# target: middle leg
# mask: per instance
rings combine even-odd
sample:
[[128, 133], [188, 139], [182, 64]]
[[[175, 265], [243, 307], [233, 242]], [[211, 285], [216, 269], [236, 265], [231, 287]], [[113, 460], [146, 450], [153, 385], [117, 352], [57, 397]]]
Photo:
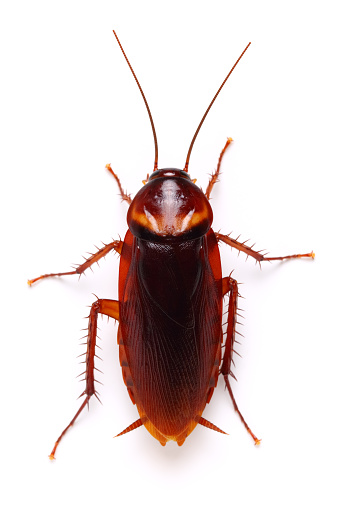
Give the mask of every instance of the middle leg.
[[113, 249], [118, 253], [121, 254], [123, 245], [123, 242], [119, 240], [120, 241], [114, 241], [108, 244], [106, 244], [95, 253], [90, 256], [84, 263], [78, 265], [75, 270], [61, 273], [53, 273], [42, 275], [36, 278], [27, 281], [29, 286], [42, 279], [49, 277], [72, 275], [78, 274], [80, 276], [88, 268], [95, 263], [97, 263], [100, 259], [104, 257]]
[[245, 242], [242, 243], [238, 241], [238, 236], [236, 240], [226, 235], [219, 233], [215, 233], [217, 241], [221, 241], [234, 248], [239, 251], [243, 252], [248, 256], [254, 257], [259, 264], [264, 261], [273, 261], [289, 259], [300, 258], [310, 258], [314, 259], [315, 255], [313, 251], [309, 253], [303, 254], [298, 254], [276, 257], [268, 257], [260, 251], [256, 251], [252, 249], [253, 246], [249, 247]]

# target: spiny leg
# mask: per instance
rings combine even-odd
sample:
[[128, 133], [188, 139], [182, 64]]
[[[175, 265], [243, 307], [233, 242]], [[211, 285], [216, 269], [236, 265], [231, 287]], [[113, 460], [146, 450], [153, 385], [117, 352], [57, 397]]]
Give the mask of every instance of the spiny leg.
[[315, 255], [313, 251], [309, 253], [303, 254], [297, 254], [285, 256], [277, 257], [268, 257], [263, 255], [261, 251], [255, 251], [251, 248], [254, 246], [249, 247], [246, 243], [247, 241], [242, 243], [238, 241], [238, 236], [237, 239], [233, 239], [227, 235], [224, 235], [220, 233], [216, 233], [216, 237], [218, 241], [221, 241], [230, 246], [256, 259], [259, 264], [264, 261], [271, 261], [291, 259], [298, 258], [310, 258], [314, 259]]
[[210, 200], [210, 195], [214, 185], [218, 180], [218, 179], [220, 172], [221, 163], [225, 152], [228, 147], [233, 140], [229, 137], [223, 149], [220, 154], [217, 167], [215, 172], [211, 175], [205, 194], [208, 200], [209, 198]]
[[112, 174], [116, 181], [119, 188], [120, 193], [122, 200], [127, 201], [128, 204], [131, 204], [132, 200], [131, 196], [126, 193], [122, 188], [122, 186], [119, 178], [112, 169], [110, 164], [107, 164], [106, 167], [107, 170]]
[[119, 320], [119, 301], [104, 299], [99, 299], [92, 304], [89, 316], [89, 321], [87, 341], [86, 359], [84, 362], [86, 365], [86, 370], [84, 371], [86, 386], [84, 391], [80, 396], [85, 396], [85, 399], [74, 417], [66, 428], [62, 432], [56, 441], [53, 449], [49, 457], [51, 459], [55, 459], [55, 452], [61, 440], [70, 427], [72, 426], [85, 407], [89, 402], [91, 396], [95, 395], [99, 400], [94, 384], [95, 381], [94, 374], [95, 367], [94, 362], [96, 342], [97, 332], [97, 317], [99, 313], [106, 315], [115, 319], [115, 320]]
[[237, 281], [229, 276], [222, 279], [222, 290], [223, 296], [229, 293], [228, 319], [224, 354], [220, 372], [224, 377], [225, 383], [234, 407], [246, 429], [253, 439], [257, 446], [260, 442], [260, 441], [254, 434], [246, 422], [236, 403], [230, 384], [229, 375], [234, 377], [234, 376], [231, 370], [231, 363], [234, 350], [233, 348], [235, 340], [236, 328], [237, 302], [239, 294]]
[[46, 274], [41, 276], [34, 279], [28, 280], [27, 282], [29, 286], [42, 279], [49, 277], [61, 276], [78, 274], [79, 276], [88, 268], [96, 262], [97, 262], [104, 257], [113, 249], [120, 254], [123, 246], [123, 242], [119, 240], [120, 241], [114, 241], [110, 243], [105, 245], [95, 253], [90, 256], [84, 263], [79, 265], [74, 271], [65, 272], [61, 273], [56, 273]]

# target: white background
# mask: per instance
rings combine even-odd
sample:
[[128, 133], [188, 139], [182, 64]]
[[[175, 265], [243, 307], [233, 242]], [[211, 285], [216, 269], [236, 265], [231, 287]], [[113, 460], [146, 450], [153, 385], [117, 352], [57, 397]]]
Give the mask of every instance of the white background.
[[[104, 1], [31, 1], [3, 2], [0, 13], [1, 61], [1, 389], [1, 421], [2, 507], [149, 507], [215, 507], [248, 508], [337, 507], [337, 434], [336, 427], [337, 373], [337, 203], [337, 44], [334, 2], [294, 1]], [[272, 256], [315, 250], [316, 259], [266, 265], [260, 270], [252, 261], [221, 246], [224, 276], [235, 268], [233, 276], [240, 282], [245, 314], [241, 357], [236, 359], [234, 390], [240, 408], [263, 444], [256, 448], [233, 410], [222, 380], [204, 416], [229, 433], [227, 437], [198, 426], [181, 448], [171, 442], [164, 448], [142, 428], [116, 440], [112, 437], [138, 418], [121, 378], [116, 341], [117, 326], [102, 320], [101, 398], [103, 407], [95, 400], [60, 445], [54, 463], [47, 459], [55, 440], [79, 406], [76, 398], [84, 387], [74, 378], [80, 371], [75, 356], [83, 352], [77, 341], [87, 321], [82, 319], [95, 297], [117, 298], [118, 257], [111, 254], [78, 283], [76, 278], [47, 280], [29, 289], [25, 280], [49, 271], [66, 271], [93, 247], [125, 233], [126, 204], [120, 202], [115, 183], [104, 167], [110, 162], [130, 194], [134, 194], [153, 165], [153, 140], [144, 104], [113, 36], [113, 27], [118, 34], [149, 101], [159, 137], [159, 167], [182, 167], [194, 131], [213, 95], [248, 41], [253, 43], [215, 103], [201, 131], [191, 157], [190, 173], [204, 189], [228, 135], [235, 140], [224, 160], [222, 177], [212, 196], [215, 229], [252, 239], [258, 249], [266, 248]]]

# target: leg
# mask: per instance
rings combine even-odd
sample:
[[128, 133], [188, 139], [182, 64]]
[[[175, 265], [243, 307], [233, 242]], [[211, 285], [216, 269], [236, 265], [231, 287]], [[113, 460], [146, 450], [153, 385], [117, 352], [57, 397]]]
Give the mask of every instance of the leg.
[[238, 242], [238, 237], [237, 239], [233, 239], [226, 235], [223, 235], [219, 233], [216, 233], [216, 237], [218, 241], [221, 241], [234, 248], [245, 253], [249, 256], [255, 258], [258, 263], [265, 261], [270, 261], [290, 259], [297, 258], [313, 258], [314, 260], [315, 255], [313, 251], [311, 253], [290, 255], [286, 256], [278, 257], [267, 257], [261, 253], [261, 251], [258, 252], [253, 250], [252, 247], [247, 246], [245, 242], [242, 243]]
[[229, 299], [228, 318], [226, 335], [225, 348], [222, 365], [221, 366], [220, 372], [224, 377], [225, 383], [235, 409], [248, 432], [254, 440], [256, 445], [260, 444], [260, 440], [253, 433], [239, 410], [232, 391], [229, 380], [229, 375], [234, 376], [231, 370], [231, 364], [233, 352], [233, 347], [235, 339], [235, 333], [237, 306], [238, 295], [239, 295], [237, 282], [231, 277], [222, 278], [222, 286], [223, 296], [229, 292]]
[[218, 179], [220, 172], [221, 163], [225, 152], [228, 147], [233, 140], [231, 139], [233, 138], [228, 138], [226, 143], [219, 157], [219, 159], [216, 171], [212, 174], [210, 179], [205, 194], [208, 199], [210, 199], [210, 195], [214, 185], [218, 180]]
[[53, 449], [49, 457], [51, 459], [55, 459], [55, 452], [61, 440], [70, 427], [72, 426], [82, 411], [89, 402], [92, 395], [94, 395], [98, 398], [94, 385], [95, 380], [94, 373], [95, 368], [94, 363], [96, 341], [97, 329], [97, 315], [100, 313], [119, 320], [119, 302], [117, 301], [104, 299], [99, 299], [92, 304], [89, 319], [87, 343], [86, 360], [83, 362], [86, 364], [85, 377], [86, 386], [84, 392], [80, 396], [86, 396], [78, 411], [67, 427], [63, 431], [56, 441]]
[[122, 188], [121, 183], [118, 177], [114, 172], [112, 169], [110, 164], [107, 164], [106, 167], [111, 174], [112, 174], [116, 181], [119, 188], [120, 194], [122, 198], [122, 200], [127, 201], [128, 204], [131, 204], [132, 201], [131, 196], [124, 192]]
[[84, 263], [79, 265], [74, 271], [60, 273], [56, 273], [46, 274], [41, 276], [34, 279], [28, 280], [28, 285], [30, 286], [39, 280], [49, 277], [69, 275], [79, 274], [79, 276], [88, 268], [93, 264], [98, 261], [103, 257], [104, 257], [113, 249], [120, 254], [121, 254], [123, 243], [122, 241], [114, 241], [104, 246], [96, 253], [91, 255]]

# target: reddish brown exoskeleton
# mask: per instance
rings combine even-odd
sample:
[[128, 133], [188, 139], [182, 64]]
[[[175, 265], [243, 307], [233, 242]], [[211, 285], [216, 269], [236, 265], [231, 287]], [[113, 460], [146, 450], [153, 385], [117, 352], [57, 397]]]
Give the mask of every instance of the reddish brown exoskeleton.
[[[57, 440], [50, 456], [53, 460], [58, 443], [95, 394], [94, 365], [98, 313], [119, 320], [118, 339], [122, 372], [130, 398], [137, 407], [140, 418], [118, 435], [126, 433], [142, 425], [164, 446], [168, 440], [175, 440], [180, 446], [198, 424], [223, 433], [221, 429], [202, 417], [205, 406], [211, 399], [219, 374], [223, 376], [235, 409], [256, 444], [260, 443], [238, 409], [230, 384], [231, 366], [236, 330], [237, 302], [239, 294], [237, 282], [230, 276], [222, 278], [222, 274], [218, 242], [223, 242], [254, 258], [259, 262], [303, 257], [314, 258], [313, 253], [269, 258], [241, 242], [211, 230], [213, 215], [209, 200], [212, 189], [219, 176], [222, 159], [231, 141], [230, 137], [220, 155], [216, 171], [211, 177], [205, 194], [194, 183], [187, 172], [192, 147], [205, 117], [223, 86], [249, 45], [245, 49], [225, 79], [202, 118], [190, 145], [184, 169], [157, 169], [158, 153], [156, 134], [149, 107], [139, 83], [114, 31], [116, 38], [137, 83], [147, 108], [153, 131], [155, 147], [154, 171], [133, 200], [123, 191], [119, 180], [110, 165], [106, 166], [117, 182], [122, 198], [130, 205], [127, 217], [129, 229], [123, 241], [112, 241], [71, 272], [47, 274], [27, 282], [31, 285], [42, 278], [75, 274], [81, 275], [85, 270], [112, 250], [120, 253], [119, 300], [98, 299], [91, 305], [87, 343], [84, 400], [76, 414]], [[223, 354], [222, 303], [224, 295], [229, 295], [228, 319]]]

